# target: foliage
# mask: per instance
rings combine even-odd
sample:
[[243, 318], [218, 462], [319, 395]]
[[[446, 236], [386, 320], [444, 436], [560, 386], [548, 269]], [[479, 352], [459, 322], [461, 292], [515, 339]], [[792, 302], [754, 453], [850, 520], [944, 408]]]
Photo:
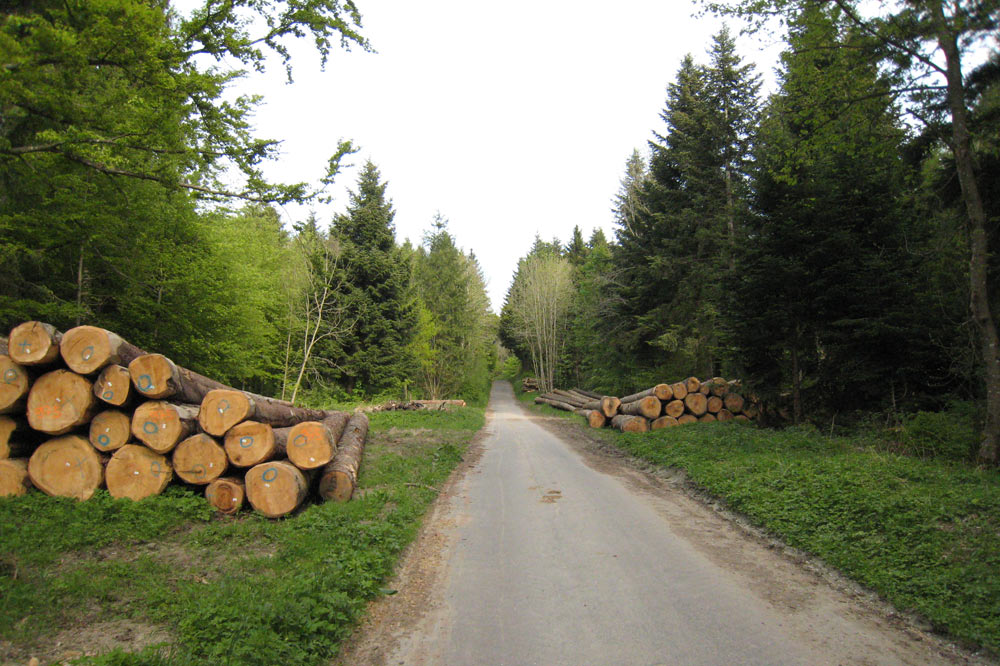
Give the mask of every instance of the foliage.
[[917, 456], [969, 462], [974, 458], [978, 443], [977, 425], [980, 419], [974, 406], [967, 402], [953, 402], [946, 411], [936, 412], [920, 411], [907, 417], [902, 424], [902, 445], [907, 452]]

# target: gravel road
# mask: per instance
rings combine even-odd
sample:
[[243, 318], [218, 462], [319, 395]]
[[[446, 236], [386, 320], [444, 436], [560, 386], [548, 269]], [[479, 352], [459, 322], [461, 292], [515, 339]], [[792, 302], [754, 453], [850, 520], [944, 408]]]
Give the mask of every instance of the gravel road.
[[968, 663], [957, 650], [896, 617], [866, 596], [752, 535], [669, 482], [587, 448], [558, 424], [549, 429], [515, 402], [510, 384], [498, 382], [492, 391], [490, 416], [476, 455], [452, 478], [403, 566], [396, 584], [401, 594], [378, 601], [356, 640], [347, 647], [341, 663], [424, 664], [617, 664], [919, 664]]

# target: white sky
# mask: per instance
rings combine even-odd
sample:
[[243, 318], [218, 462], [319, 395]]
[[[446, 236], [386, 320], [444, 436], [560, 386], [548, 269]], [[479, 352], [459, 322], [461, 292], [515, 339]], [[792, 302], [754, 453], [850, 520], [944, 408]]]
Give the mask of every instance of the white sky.
[[[255, 118], [258, 136], [283, 140], [281, 160], [265, 169], [270, 178], [284, 182], [317, 181], [340, 138], [351, 139], [362, 150], [348, 161], [359, 167], [369, 157], [379, 168], [395, 206], [397, 239], [418, 243], [438, 210], [447, 218], [458, 245], [475, 253], [485, 273], [494, 310], [499, 311], [518, 259], [528, 251], [536, 235], [568, 241], [574, 224], [580, 226], [586, 239], [597, 226], [613, 239], [612, 200], [633, 148], [644, 152], [653, 130], [661, 130], [665, 91], [686, 52], [707, 63], [706, 50], [722, 23], [713, 18], [692, 18], [696, 7], [687, 0], [618, 0], [614, 2], [543, 0], [489, 3], [466, 0], [357, 0], [363, 16], [363, 31], [378, 53], [335, 51], [323, 72], [307, 38], [293, 48], [294, 85], [287, 85], [283, 68], [276, 60], [265, 75], [251, 74], [233, 87], [237, 93], [259, 93], [265, 98]], [[347, 205], [346, 187], [354, 188], [359, 169], [351, 169], [339, 176], [333, 204], [311, 206], [323, 224]], [[769, 77], [778, 48], [740, 39], [740, 54]], [[304, 219], [309, 210], [287, 205], [282, 212], [288, 222]], [[182, 12], [192, 0], [176, 2]]]

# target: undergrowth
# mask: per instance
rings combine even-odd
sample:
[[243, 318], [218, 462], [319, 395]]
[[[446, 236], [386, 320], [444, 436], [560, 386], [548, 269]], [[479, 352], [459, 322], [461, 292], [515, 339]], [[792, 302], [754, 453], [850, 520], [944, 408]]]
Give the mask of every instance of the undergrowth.
[[[400, 554], [416, 534], [421, 517], [436, 495], [435, 491], [457, 465], [471, 436], [483, 425], [484, 409], [468, 408], [436, 413], [406, 412], [372, 414], [370, 439], [359, 479], [359, 497], [348, 503], [313, 503], [286, 519], [272, 521], [247, 511], [232, 519], [213, 515], [198, 489], [173, 487], [164, 495], [139, 502], [111, 499], [104, 490], [85, 503], [33, 494], [0, 500], [0, 639], [26, 655], [58, 631], [120, 618], [164, 628], [173, 637], [169, 645], [150, 646], [134, 655], [120, 649], [71, 662], [115, 666], [320, 664], [332, 659], [372, 598], [392, 591], [383, 588]], [[393, 428], [392, 442], [384, 434]]]

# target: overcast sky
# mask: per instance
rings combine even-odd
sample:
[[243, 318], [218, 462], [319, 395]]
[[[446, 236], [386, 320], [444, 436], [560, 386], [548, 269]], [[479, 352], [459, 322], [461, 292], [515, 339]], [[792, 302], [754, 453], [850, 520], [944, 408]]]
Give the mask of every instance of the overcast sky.
[[[306, 39], [293, 49], [294, 84], [288, 85], [279, 62], [264, 75], [249, 75], [235, 86], [237, 91], [265, 96], [255, 119], [259, 136], [283, 140], [281, 160], [267, 169], [268, 176], [281, 181], [316, 181], [341, 138], [351, 139], [361, 150], [349, 161], [357, 166], [340, 175], [333, 204], [311, 206], [324, 223], [347, 204], [346, 188], [354, 188], [360, 165], [370, 158], [379, 168], [395, 206], [397, 239], [419, 243], [437, 211], [449, 220], [449, 228], [460, 246], [475, 253], [484, 271], [494, 309], [499, 311], [518, 259], [528, 251], [536, 234], [566, 241], [577, 224], [587, 239], [597, 226], [613, 237], [612, 201], [632, 149], [644, 151], [653, 130], [660, 130], [666, 88], [686, 52], [704, 63], [711, 38], [722, 25], [716, 18], [693, 18], [696, 6], [686, 0], [618, 0], [614, 2], [540, 0], [491, 3], [462, 0], [357, 0], [363, 16], [363, 32], [378, 52], [334, 52], [324, 72]], [[740, 39], [740, 54], [768, 75], [773, 68], [775, 45]], [[282, 211], [287, 222], [303, 219], [309, 211], [288, 205]]]

